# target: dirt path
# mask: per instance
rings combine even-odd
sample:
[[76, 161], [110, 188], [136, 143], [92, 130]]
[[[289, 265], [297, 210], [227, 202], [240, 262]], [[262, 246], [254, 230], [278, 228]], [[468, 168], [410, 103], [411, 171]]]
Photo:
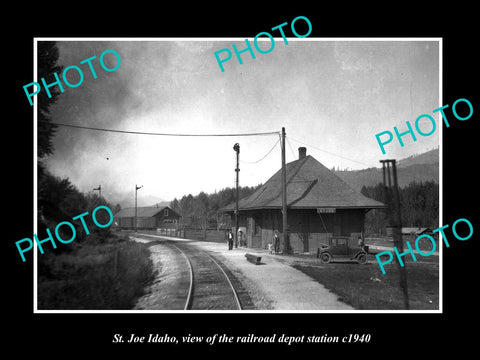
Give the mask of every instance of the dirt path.
[[[223, 244], [203, 242], [195, 244], [220, 255], [224, 261], [249, 290], [254, 293], [253, 299], [257, 298], [264, 299], [259, 303], [260, 309], [268, 302], [268, 309], [279, 310], [354, 310], [350, 306], [338, 300], [337, 296], [329, 291], [323, 286], [307, 275], [282, 261], [280, 256], [269, 255], [266, 251], [241, 248], [228, 251]], [[246, 252], [262, 255], [262, 265], [255, 265], [247, 261], [245, 257]]]

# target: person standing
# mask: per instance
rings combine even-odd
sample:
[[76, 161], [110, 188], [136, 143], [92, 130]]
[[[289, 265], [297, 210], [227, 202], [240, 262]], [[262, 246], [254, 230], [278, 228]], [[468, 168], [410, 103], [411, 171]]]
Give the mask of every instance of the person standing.
[[364, 240], [362, 236], [359, 236], [358, 239], [358, 245], [361, 249], [362, 247], [362, 251], [364, 248], [364, 244], [365, 246]]
[[233, 234], [231, 230], [228, 233], [228, 246], [229, 250], [232, 250], [233, 246]]
[[225, 241], [227, 245], [228, 247], [229, 245], [229, 232], [231, 231], [227, 230], [225, 232]]
[[246, 246], [243, 243], [243, 233], [240, 229], [238, 232], [238, 246]]
[[278, 235], [278, 231], [276, 230], [275, 229], [273, 240], [274, 246], [274, 250], [275, 254], [278, 254], [280, 249], [280, 240]]

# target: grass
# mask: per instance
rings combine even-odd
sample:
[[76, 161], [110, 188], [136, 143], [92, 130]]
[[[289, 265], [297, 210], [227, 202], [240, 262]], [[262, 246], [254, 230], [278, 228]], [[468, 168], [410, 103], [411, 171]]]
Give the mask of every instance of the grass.
[[[368, 264], [362, 265], [351, 262], [333, 262], [329, 264], [302, 264], [298, 263], [293, 266], [316, 280], [338, 296], [340, 300], [347, 303], [356, 309], [367, 310], [397, 310], [404, 309], [404, 297], [399, 285], [399, 272], [395, 263], [393, 262], [385, 267], [386, 274], [384, 276], [374, 258], [369, 258]], [[439, 274], [438, 257], [432, 256], [416, 262], [407, 261], [407, 283], [411, 310], [439, 310]]]
[[108, 238], [100, 242], [95, 241], [94, 235], [89, 235], [88, 239], [80, 246], [73, 247], [69, 253], [56, 253], [52, 251], [39, 256], [38, 283], [38, 309], [65, 309], [69, 310], [80, 309], [84, 310], [105, 309], [131, 309], [139, 297], [143, 295], [145, 286], [153, 279], [153, 267], [149, 256], [148, 245], [132, 242], [111, 233]]

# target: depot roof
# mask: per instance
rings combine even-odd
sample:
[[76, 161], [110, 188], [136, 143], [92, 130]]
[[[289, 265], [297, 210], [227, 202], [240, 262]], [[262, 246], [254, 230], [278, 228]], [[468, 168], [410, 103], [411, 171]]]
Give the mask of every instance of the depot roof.
[[[314, 208], [362, 208], [366, 209], [381, 208], [385, 207], [383, 203], [373, 200], [354, 190], [346, 183], [312, 156], [309, 155], [286, 164], [287, 196], [287, 205], [289, 209]], [[244, 198], [239, 201], [239, 210], [248, 210], [272, 208], [282, 208], [282, 183], [281, 179], [282, 171], [280, 169], [262, 186], [249, 196]], [[222, 211], [228, 212], [235, 210], [235, 202], [223, 208]]]

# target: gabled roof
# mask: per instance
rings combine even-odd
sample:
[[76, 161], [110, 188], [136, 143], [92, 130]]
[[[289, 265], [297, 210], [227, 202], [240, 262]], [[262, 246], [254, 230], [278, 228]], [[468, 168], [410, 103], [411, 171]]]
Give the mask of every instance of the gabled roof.
[[[169, 207], [167, 206], [160, 207], [154, 206], [150, 206], [146, 207], [137, 207], [137, 217], [152, 217], [156, 215], [162, 211], [168, 208], [170, 213], [171, 212], [179, 216], [176, 212]], [[118, 218], [127, 217], [134, 217], [135, 215], [135, 207], [131, 207], [133, 208], [126, 208], [122, 209], [117, 213], [114, 216]]]
[[[369, 198], [354, 190], [345, 182], [310, 155], [286, 164], [287, 194], [287, 206], [292, 209], [329, 207], [334, 208], [383, 208], [384, 204]], [[239, 201], [239, 210], [247, 210], [271, 208], [282, 208], [282, 193], [281, 168], [262, 186], [249, 196], [244, 198]], [[233, 202], [221, 210], [226, 211], [234, 211], [235, 205]]]

